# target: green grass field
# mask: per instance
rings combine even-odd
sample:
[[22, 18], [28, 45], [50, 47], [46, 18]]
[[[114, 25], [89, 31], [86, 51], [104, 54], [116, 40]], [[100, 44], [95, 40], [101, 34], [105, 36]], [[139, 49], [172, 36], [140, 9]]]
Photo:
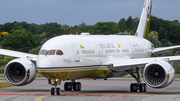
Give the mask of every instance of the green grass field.
[[14, 86], [8, 83], [0, 83], [0, 88], [9, 87]]

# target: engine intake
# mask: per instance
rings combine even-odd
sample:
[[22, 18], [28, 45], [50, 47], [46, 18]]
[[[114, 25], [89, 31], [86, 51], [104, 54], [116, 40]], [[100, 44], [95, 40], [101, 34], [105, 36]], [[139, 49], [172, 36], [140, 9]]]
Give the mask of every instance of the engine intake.
[[6, 77], [9, 79], [7, 80], [11, 80], [12, 83], [19, 83], [24, 80], [26, 75], [26, 71], [23, 65], [19, 63], [15, 62], [16, 63], [12, 63], [7, 67], [6, 72], [7, 70]]
[[31, 83], [35, 78], [37, 74], [36, 72], [36, 68], [34, 64], [35, 63], [33, 63], [30, 61], [26, 59], [15, 59], [11, 61], [6, 65], [5, 70], [5, 77], [8, 82], [13, 85], [17, 86], [21, 86]]
[[173, 67], [167, 62], [162, 60], [158, 60], [158, 61], [150, 63], [146, 65], [143, 72], [143, 76], [145, 83], [151, 87], [156, 88], [163, 88], [167, 86], [173, 82], [175, 76], [175, 72]]

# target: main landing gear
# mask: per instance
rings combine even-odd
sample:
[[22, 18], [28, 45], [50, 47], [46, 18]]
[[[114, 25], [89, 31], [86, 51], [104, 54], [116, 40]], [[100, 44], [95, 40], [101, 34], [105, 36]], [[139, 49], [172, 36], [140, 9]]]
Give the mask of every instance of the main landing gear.
[[75, 82], [75, 80], [71, 80], [71, 82], [65, 82], [64, 86], [64, 90], [67, 91], [72, 91], [72, 90], [76, 91], [80, 91], [81, 89], [81, 83], [79, 82]]
[[135, 76], [132, 70], [125, 70], [133, 77], [134, 77], [137, 82], [138, 83], [132, 83], [130, 86], [130, 91], [133, 92], [139, 92], [137, 91], [142, 92], [146, 92], [147, 90], [147, 85], [145, 83], [141, 83], [141, 77], [140, 68], [136, 67], [137, 77]]

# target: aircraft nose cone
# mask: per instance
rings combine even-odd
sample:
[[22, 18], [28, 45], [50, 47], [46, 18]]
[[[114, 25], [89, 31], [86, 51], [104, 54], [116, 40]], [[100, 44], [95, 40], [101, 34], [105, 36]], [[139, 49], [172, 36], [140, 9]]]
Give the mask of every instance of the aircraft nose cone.
[[49, 68], [50, 67], [54, 67], [54, 66], [51, 60], [47, 58], [43, 59], [42, 59], [39, 61], [38, 62], [37, 66], [40, 67], [45, 67]]

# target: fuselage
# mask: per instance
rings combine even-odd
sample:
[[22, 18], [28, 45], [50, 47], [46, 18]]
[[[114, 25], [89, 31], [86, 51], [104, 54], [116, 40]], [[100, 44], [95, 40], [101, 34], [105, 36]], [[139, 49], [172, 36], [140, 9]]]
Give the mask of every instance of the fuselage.
[[[51, 39], [46, 42], [42, 47], [39, 53], [37, 61], [37, 66], [40, 73], [44, 76], [48, 78], [55, 79], [63, 79], [61, 80], [69, 79], [73, 79], [85, 77], [102, 78], [107, 77], [111, 77], [113, 76], [113, 72], [108, 68], [106, 61], [113, 58], [120, 59], [124, 59], [143, 58], [150, 57], [153, 47], [152, 43], [147, 40], [146, 39], [133, 36], [117, 35], [62, 35], [64, 36], [59, 36]], [[81, 75], [78, 74], [80, 73]]]

